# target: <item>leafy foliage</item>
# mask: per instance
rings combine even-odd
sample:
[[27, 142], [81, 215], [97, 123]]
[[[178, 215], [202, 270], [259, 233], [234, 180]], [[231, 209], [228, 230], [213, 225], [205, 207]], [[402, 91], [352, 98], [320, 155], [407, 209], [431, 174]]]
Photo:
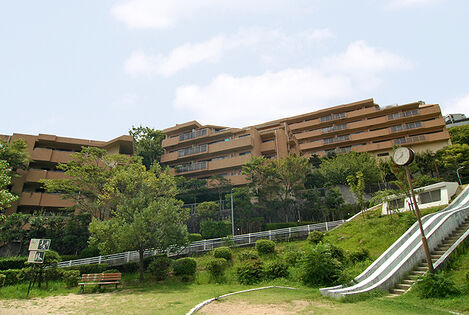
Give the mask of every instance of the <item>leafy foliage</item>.
[[2, 160], [0, 160], [0, 211], [4, 210], [6, 208], [10, 207], [11, 203], [17, 200], [19, 196], [16, 196], [8, 191], [7, 187], [11, 184], [11, 178], [9, 174], [8, 173], [9, 169], [9, 165], [6, 161]]
[[259, 240], [255, 242], [255, 247], [257, 251], [260, 255], [272, 254], [275, 253], [275, 244], [273, 241], [269, 240]]
[[310, 232], [307, 238], [308, 242], [312, 244], [316, 244], [323, 240], [324, 236], [324, 233], [316, 230]]
[[460, 125], [462, 126], [457, 126], [449, 128], [448, 131], [449, 131], [451, 140], [453, 144], [469, 144], [469, 125]]
[[150, 271], [153, 276], [155, 276], [156, 280], [161, 281], [159, 280], [164, 280], [168, 277], [169, 271], [170, 268], [172, 264], [172, 260], [168, 257], [165, 255], [161, 255], [163, 256], [158, 256], [154, 258], [148, 267], [148, 271]]
[[213, 255], [216, 258], [223, 258], [227, 261], [231, 261], [232, 259], [232, 252], [230, 248], [226, 247], [219, 247], [214, 250]]
[[173, 264], [173, 268], [175, 275], [180, 276], [190, 276], [194, 275], [196, 271], [197, 263], [195, 259], [190, 257], [184, 257], [186, 258], [181, 258], [176, 260]]
[[105, 200], [105, 203], [115, 203], [111, 219], [105, 221], [94, 219], [91, 223], [89, 229], [91, 233], [90, 245], [98, 247], [102, 253], [117, 251], [137, 250], [139, 253], [140, 279], [143, 280], [144, 267], [143, 262], [143, 253], [145, 249], [150, 248], [165, 250], [171, 247], [179, 247], [187, 243], [187, 227], [183, 224], [187, 219], [187, 211], [181, 207], [181, 202], [174, 198], [177, 192], [176, 183], [174, 177], [166, 171], [156, 168], [148, 172], [142, 164], [132, 163], [116, 169], [114, 175], [105, 185], [105, 193], [99, 197]]
[[202, 221], [200, 225], [201, 233], [204, 239], [208, 239], [215, 238], [224, 237], [230, 234], [231, 234], [231, 222], [227, 221]]
[[253, 260], [248, 260], [243, 262], [237, 268], [237, 278], [239, 283], [248, 285], [260, 282], [264, 274], [263, 267], [263, 261], [255, 259]]
[[253, 260], [259, 259], [259, 256], [257, 252], [252, 250], [246, 250], [248, 251], [243, 251], [238, 254], [238, 258], [240, 261]]
[[22, 256], [18, 256], [16, 257], [4, 257], [0, 258], [0, 273], [2, 271], [1, 270], [16, 269], [21, 269], [23, 268], [26, 261], [27, 261], [27, 257]]
[[206, 201], [208, 202], [203, 202], [198, 205], [197, 208], [197, 212], [199, 216], [203, 219], [216, 219], [218, 215], [219, 209], [219, 207], [217, 203], [212, 201]]
[[311, 246], [310, 248], [306, 249], [305, 253], [300, 262], [300, 280], [306, 285], [314, 286], [319, 285], [332, 285], [338, 282], [341, 276], [343, 270], [343, 266], [335, 257], [334, 259], [330, 244], [326, 244], [320, 243], [315, 246]]
[[422, 298], [441, 298], [453, 295], [459, 294], [460, 292], [456, 287], [454, 283], [450, 280], [442, 273], [426, 273], [422, 278], [418, 280], [416, 286], [417, 294]]
[[164, 152], [162, 145], [165, 135], [162, 131], [143, 126], [135, 127], [134, 126], [129, 130], [129, 134], [134, 137], [134, 153], [142, 158], [142, 163], [146, 168], [148, 171], [155, 162], [159, 163], [161, 156]]
[[80, 271], [76, 270], [63, 270], [62, 273], [62, 278], [68, 288], [76, 287], [78, 284], [79, 279], [80, 281]]
[[277, 260], [271, 261], [265, 264], [264, 271], [264, 276], [269, 279], [284, 278], [288, 277], [288, 266], [286, 262], [278, 259]]
[[228, 261], [224, 258], [220, 257], [215, 257], [207, 262], [206, 268], [209, 272], [212, 279], [218, 282], [220, 282], [221, 281], [225, 271], [229, 265]]

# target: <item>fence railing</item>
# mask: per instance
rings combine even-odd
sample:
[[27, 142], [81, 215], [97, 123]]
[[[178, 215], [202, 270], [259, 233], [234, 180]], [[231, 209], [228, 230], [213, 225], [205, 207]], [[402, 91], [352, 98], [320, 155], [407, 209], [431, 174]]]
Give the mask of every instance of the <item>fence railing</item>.
[[[218, 247], [225, 246], [246, 246], [253, 245], [258, 239], [283, 240], [307, 236], [312, 230], [327, 231], [344, 223], [345, 220], [334, 221], [286, 228], [281, 229], [264, 231], [239, 235], [232, 237], [219, 238], [197, 241], [192, 243], [186, 247], [171, 250], [167, 252], [169, 257], [174, 257], [196, 253], [200, 253], [212, 250]], [[137, 262], [139, 259], [139, 253], [135, 250], [126, 252], [87, 258], [59, 262], [57, 265], [60, 267], [68, 267], [89, 264], [106, 263], [112, 266], [121, 265], [132, 262]], [[154, 249], [144, 250], [144, 258], [154, 256], [162, 252]]]

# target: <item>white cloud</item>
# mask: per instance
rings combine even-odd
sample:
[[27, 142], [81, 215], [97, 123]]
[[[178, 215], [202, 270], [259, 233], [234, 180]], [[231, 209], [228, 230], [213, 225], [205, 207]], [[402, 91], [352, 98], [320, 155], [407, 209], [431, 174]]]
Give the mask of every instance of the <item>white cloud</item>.
[[[170, 76], [176, 73], [199, 63], [210, 62], [217, 62], [226, 52], [237, 49], [247, 47], [257, 50], [269, 49], [278, 54], [282, 51], [296, 47], [301, 50], [298, 46], [309, 44], [314, 44], [334, 36], [329, 29], [320, 29], [294, 34], [286, 34], [282, 32], [257, 28], [250, 29], [242, 30], [231, 36], [222, 35], [213, 37], [208, 40], [197, 43], [186, 43], [175, 48], [166, 55], [162, 54], [150, 54], [140, 51], [134, 51], [129, 58], [125, 61], [124, 68], [127, 73], [135, 77], [141, 75], [148, 76], [157, 75]], [[260, 53], [259, 57], [262, 62], [274, 63], [275, 57]], [[260, 47], [268, 45], [271, 48]]]
[[371, 91], [379, 83], [381, 75], [391, 70], [409, 69], [410, 63], [403, 58], [381, 49], [369, 46], [363, 42], [356, 42], [349, 45], [345, 52], [325, 59], [321, 65], [316, 68], [311, 67], [290, 69], [276, 72], [268, 72], [255, 76], [235, 77], [227, 74], [219, 75], [205, 86], [197, 85], [182, 86], [177, 89], [174, 104], [177, 109], [191, 112], [194, 117], [204, 123], [214, 123], [235, 126], [242, 126], [282, 117], [320, 109]]
[[441, 104], [443, 114], [445, 115], [450, 114], [462, 113], [469, 117], [469, 93], [462, 96], [449, 101], [445, 104]]
[[391, 9], [398, 9], [410, 7], [419, 7], [433, 5], [439, 2], [441, 2], [444, 0], [392, 0], [388, 3], [387, 7]]
[[259, 12], [263, 12], [267, 10], [276, 10], [280, 12], [279, 8], [287, 8], [291, 7], [288, 0], [258, 0], [254, 1], [248, 0], [239, 0], [235, 1], [229, 0], [128, 0], [116, 5], [111, 8], [111, 13], [115, 18], [124, 23], [130, 28], [137, 29], [167, 29], [175, 26], [179, 22], [186, 19], [196, 17], [200, 13], [210, 12], [212, 14], [217, 11], [225, 10], [232, 13], [233, 10]]

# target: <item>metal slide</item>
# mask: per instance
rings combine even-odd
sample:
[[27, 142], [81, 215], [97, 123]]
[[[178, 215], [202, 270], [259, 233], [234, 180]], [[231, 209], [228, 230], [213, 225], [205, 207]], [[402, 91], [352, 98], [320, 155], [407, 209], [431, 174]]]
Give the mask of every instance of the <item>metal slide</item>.
[[[339, 298], [362, 293], [377, 289], [385, 290], [389, 290], [393, 288], [405, 274], [409, 272], [425, 258], [419, 227], [417, 221], [393, 244], [375, 261], [361, 274], [354, 279], [355, 284], [348, 286], [344, 285], [320, 289], [323, 295]], [[469, 185], [449, 206], [438, 212], [427, 215], [421, 219], [427, 239], [430, 251], [436, 249], [440, 243], [464, 222], [469, 215]], [[469, 231], [465, 232], [457, 244], [448, 250], [443, 257], [434, 263], [434, 268], [437, 269], [442, 266], [449, 253], [468, 236]]]

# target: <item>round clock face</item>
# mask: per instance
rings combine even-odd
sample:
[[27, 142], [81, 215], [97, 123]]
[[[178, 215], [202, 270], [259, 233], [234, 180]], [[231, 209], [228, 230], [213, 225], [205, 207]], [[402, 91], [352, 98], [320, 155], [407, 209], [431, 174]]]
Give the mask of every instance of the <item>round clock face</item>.
[[411, 162], [413, 157], [413, 153], [411, 150], [411, 149], [404, 147], [400, 147], [394, 151], [393, 158], [394, 162], [398, 165], [405, 165]]

